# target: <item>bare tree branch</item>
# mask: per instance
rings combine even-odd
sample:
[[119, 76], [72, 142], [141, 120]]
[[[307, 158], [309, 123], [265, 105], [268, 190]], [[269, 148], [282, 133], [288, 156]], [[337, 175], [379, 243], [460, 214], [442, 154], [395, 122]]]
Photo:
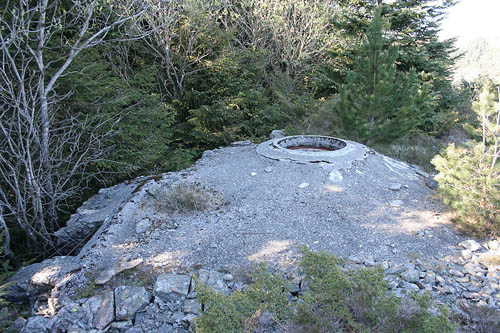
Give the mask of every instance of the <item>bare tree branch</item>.
[[[42, 0], [26, 1], [7, 1], [6, 8], [0, 12], [0, 58], [0, 205], [1, 215], [0, 226], [7, 231], [4, 240], [10, 240], [5, 218], [14, 222], [26, 233], [29, 244], [49, 246], [53, 244], [53, 232], [59, 227], [58, 210], [69, 199], [80, 193], [93, 176], [87, 170], [90, 164], [102, 158], [106, 152], [101, 143], [114, 132], [103, 131], [104, 126], [113, 128], [120, 118], [106, 119], [97, 115], [93, 119], [76, 117], [58, 106], [71, 94], [60, 94], [57, 90], [58, 83], [82, 51], [110, 41], [109, 34], [113, 31], [113, 41], [137, 39], [152, 33], [152, 29], [140, 28], [141, 18], [150, 13], [148, 3], [141, 0], [116, 0], [104, 3], [99, 0]], [[4, 251], [9, 250], [9, 245], [4, 245]]]

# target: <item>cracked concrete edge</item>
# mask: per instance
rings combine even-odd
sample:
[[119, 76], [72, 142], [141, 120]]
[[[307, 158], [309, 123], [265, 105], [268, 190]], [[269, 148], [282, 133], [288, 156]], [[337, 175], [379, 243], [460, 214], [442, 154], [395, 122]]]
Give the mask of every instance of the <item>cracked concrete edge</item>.
[[[324, 137], [327, 138], [331, 138], [342, 141], [346, 143], [345, 147], [334, 151], [326, 152], [305, 153], [284, 148], [278, 147], [278, 141], [292, 137], [285, 137], [283, 138], [278, 138], [266, 141], [260, 144], [256, 148], [256, 152], [260, 155], [273, 160], [294, 162], [299, 164], [318, 163], [325, 163], [332, 168], [336, 170], [346, 170], [351, 168], [353, 161], [361, 161], [367, 158], [367, 156], [371, 149], [361, 144], [352, 141], [330, 137]], [[300, 136], [304, 138], [309, 136]]]

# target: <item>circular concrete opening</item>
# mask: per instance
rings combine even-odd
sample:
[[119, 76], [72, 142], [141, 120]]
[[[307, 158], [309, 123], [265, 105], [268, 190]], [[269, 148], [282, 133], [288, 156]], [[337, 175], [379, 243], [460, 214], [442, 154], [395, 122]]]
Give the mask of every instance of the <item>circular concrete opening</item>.
[[346, 142], [335, 138], [323, 136], [290, 136], [278, 140], [275, 144], [278, 147], [286, 149], [298, 151], [313, 152], [322, 152], [335, 151], [346, 147]]
[[364, 146], [354, 142], [326, 136], [306, 135], [299, 135], [273, 139], [265, 142], [257, 146], [257, 153], [265, 157], [277, 160], [288, 161], [292, 161], [300, 163], [326, 163], [331, 164], [340, 168], [348, 167], [353, 160], [362, 159], [365, 151]]

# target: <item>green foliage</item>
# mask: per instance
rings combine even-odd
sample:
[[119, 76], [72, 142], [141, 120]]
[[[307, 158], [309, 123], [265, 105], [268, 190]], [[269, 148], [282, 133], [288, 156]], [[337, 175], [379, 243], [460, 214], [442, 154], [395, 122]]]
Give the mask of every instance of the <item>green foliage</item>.
[[339, 260], [324, 253], [316, 253], [306, 250], [301, 264], [311, 289], [303, 295], [304, 302], [300, 303], [297, 310], [297, 322], [304, 327], [307, 332], [342, 331], [371, 332], [397, 332], [404, 331], [433, 332], [437, 331], [448, 332], [454, 332], [454, 325], [448, 320], [448, 313], [445, 309], [441, 309], [441, 314], [434, 316], [429, 311], [429, 301], [428, 297], [413, 296], [412, 298], [402, 299], [387, 295], [389, 287], [381, 268], [371, 268], [352, 270], [342, 269], [339, 265]]
[[[101, 131], [110, 134], [102, 145], [107, 151], [106, 158], [95, 162], [91, 167], [94, 172], [107, 174], [106, 180], [112, 182], [145, 172], [150, 173], [165, 170], [165, 159], [171, 152], [174, 132], [173, 127], [176, 111], [172, 106], [162, 101], [156, 86], [157, 67], [153, 64], [149, 63], [137, 52], [127, 55], [129, 65], [121, 68], [120, 52], [130, 52], [131, 44], [123, 50], [119, 48], [101, 48], [88, 50], [82, 55], [82, 59], [71, 68], [72, 74], [65, 78], [64, 89], [73, 93], [66, 103], [75, 115], [104, 122]], [[102, 59], [102, 53], [108, 53], [108, 57]]]
[[439, 187], [445, 202], [456, 210], [458, 216], [457, 221], [474, 231], [483, 234], [500, 234], [500, 167], [497, 162], [492, 169], [491, 165], [493, 161], [491, 148], [486, 148], [482, 143], [470, 142], [458, 147], [453, 144], [432, 160], [439, 174], [436, 178], [439, 183]]
[[387, 32], [384, 44], [387, 48], [391, 43], [398, 46], [399, 50], [396, 61], [397, 71], [408, 72], [414, 69], [420, 81], [427, 82], [429, 93], [433, 106], [429, 113], [420, 111], [419, 120], [424, 120], [424, 124], [419, 124], [419, 129], [433, 135], [440, 134], [448, 129], [452, 123], [447, 114], [453, 111], [462, 99], [451, 85], [451, 76], [454, 63], [456, 59], [453, 39], [443, 41], [438, 39], [439, 25], [448, 8], [453, 5], [455, 1], [446, 1], [438, 2], [430, 0], [410, 1], [393, 1], [389, 3], [383, 3], [376, 1], [344, 0], [340, 2], [339, 11], [332, 19], [337, 42], [328, 49], [329, 60], [322, 64], [318, 75], [314, 82], [317, 96], [325, 96], [339, 92], [340, 85], [347, 82], [347, 73], [355, 67], [355, 60], [359, 55], [363, 36], [370, 26], [370, 22], [373, 18], [374, 9], [378, 8], [388, 23], [384, 28]]
[[197, 285], [197, 290], [198, 300], [205, 306], [205, 311], [196, 320], [196, 331], [201, 333], [208, 332], [242, 332], [246, 330], [250, 330], [254, 324], [251, 318], [256, 315], [258, 316], [262, 311], [269, 311], [276, 321], [282, 320], [288, 316], [288, 296], [289, 284], [278, 276], [270, 274], [264, 266], [261, 266], [254, 277], [254, 283], [250, 286], [246, 292], [240, 291], [235, 292], [228, 296], [217, 292], [205, 285]]
[[459, 147], [451, 145], [432, 161], [439, 173], [437, 179], [440, 185], [440, 190], [446, 203], [456, 210], [458, 222], [474, 231], [483, 234], [500, 234], [500, 165], [498, 161], [500, 157], [500, 111], [497, 99], [492, 91], [492, 84], [485, 84], [478, 99], [474, 104], [474, 110], [478, 117], [479, 123], [472, 129], [480, 141], [472, 140]]
[[186, 94], [183, 105], [188, 111], [186, 126], [183, 130], [183, 135], [189, 134], [185, 141], [202, 149], [213, 148], [246, 138], [253, 138], [264, 137], [273, 129], [278, 127], [290, 118], [278, 105], [273, 104], [269, 91], [262, 86], [264, 71], [261, 62], [263, 58], [263, 52], [245, 52], [222, 54], [218, 59], [205, 63], [205, 70], [196, 76], [192, 76], [188, 86], [193, 85]]
[[347, 74], [347, 83], [340, 88], [340, 98], [333, 108], [339, 120], [341, 133], [358, 141], [367, 143], [372, 142], [387, 142], [401, 137], [416, 129], [418, 122], [418, 112], [423, 109], [432, 107], [428, 95], [427, 86], [418, 84], [415, 72], [411, 71], [407, 74], [398, 71], [396, 67], [396, 60], [398, 56], [398, 50], [392, 46], [384, 50], [385, 40], [383, 36], [383, 20], [380, 14], [380, 10], [376, 10], [372, 23], [368, 30], [367, 35], [360, 52], [361, 56], [356, 59], [353, 70]]
[[383, 270], [379, 268], [348, 270], [342, 267], [342, 261], [333, 256], [323, 253], [316, 253], [305, 249], [301, 267], [306, 277], [302, 284], [307, 290], [297, 302], [289, 301], [288, 296], [289, 283], [276, 275], [272, 275], [262, 267], [246, 292], [236, 292], [229, 296], [218, 293], [206, 286], [200, 285], [196, 288], [200, 301], [205, 307], [204, 312], [197, 318], [196, 327], [197, 332], [237, 332], [257, 330], [258, 317], [264, 311], [268, 311], [278, 327], [293, 327], [294, 331], [305, 332], [454, 332], [456, 326], [449, 321], [447, 309], [441, 308], [438, 314], [434, 315], [429, 311], [430, 301], [428, 296], [414, 296], [400, 299], [390, 295], [388, 283], [383, 278]]

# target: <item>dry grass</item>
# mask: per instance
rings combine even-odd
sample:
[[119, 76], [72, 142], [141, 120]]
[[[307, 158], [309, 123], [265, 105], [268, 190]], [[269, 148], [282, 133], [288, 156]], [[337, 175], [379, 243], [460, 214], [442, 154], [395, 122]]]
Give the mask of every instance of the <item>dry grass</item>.
[[488, 265], [493, 265], [491, 266], [499, 265], [500, 267], [500, 251], [491, 251], [486, 253], [485, 253], [480, 256], [480, 262], [484, 263]]
[[188, 213], [199, 212], [218, 208], [222, 203], [222, 198], [213, 192], [197, 184], [191, 183], [183, 183], [167, 189], [162, 188], [151, 194], [155, 200], [155, 205], [158, 210], [169, 213]]
[[377, 144], [371, 147], [380, 153], [393, 158], [406, 162], [410, 164], [417, 165], [427, 172], [432, 173], [434, 172], [434, 167], [430, 162], [434, 156], [438, 154], [443, 145], [443, 143], [438, 140], [428, 136], [422, 135], [417, 135], [413, 137], [402, 139], [400, 141], [388, 144]]

